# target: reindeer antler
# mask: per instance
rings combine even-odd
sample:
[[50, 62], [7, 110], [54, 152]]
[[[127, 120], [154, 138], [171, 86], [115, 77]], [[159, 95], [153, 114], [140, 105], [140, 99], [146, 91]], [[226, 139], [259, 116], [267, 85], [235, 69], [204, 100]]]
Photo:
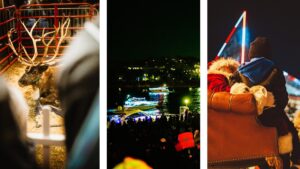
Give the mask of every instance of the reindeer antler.
[[35, 63], [34, 61], [38, 55], [37, 47], [36, 43], [41, 40], [39, 39], [35, 39], [32, 34], [34, 29], [39, 21], [41, 19], [38, 19], [33, 25], [30, 30], [30, 32], [28, 29], [22, 21], [20, 21], [25, 30], [28, 34], [32, 41], [34, 49], [34, 54], [32, 58], [29, 55], [27, 51], [23, 45], [21, 44], [19, 44], [21, 48], [21, 50], [23, 50], [25, 55], [28, 60], [24, 59], [21, 52], [16, 50], [12, 41], [11, 38], [12, 33], [16, 30], [14, 29], [9, 30], [7, 34], [8, 38], [8, 44], [7, 44], [12, 50], [17, 57], [18, 55], [18, 60], [22, 63], [28, 66], [34, 66], [38, 64], [39, 63]]
[[63, 42], [67, 35], [70, 23], [70, 18], [68, 18], [62, 23], [64, 24], [60, 24], [59, 22], [59, 28], [58, 26], [57, 30], [60, 31], [60, 38], [56, 46], [54, 56], [50, 59], [46, 61], [45, 61], [41, 64], [48, 64], [50, 63], [57, 57], [61, 43]]
[[[48, 54], [49, 45], [52, 43], [56, 36], [58, 32], [58, 30], [56, 27], [55, 30], [50, 32], [44, 33], [45, 29], [45, 27], [42, 32], [42, 36], [41, 38], [42, 42], [44, 45], [45, 46], [44, 51], [43, 58], [46, 57], [47, 53]], [[53, 35], [47, 43], [45, 41], [45, 36], [46, 38], [49, 34], [50, 36], [52, 33]]]
[[19, 54], [15, 48], [13, 43], [11, 39], [11, 36], [14, 31], [15, 33], [15, 29], [13, 28], [9, 30], [7, 34], [8, 38], [8, 44], [7, 44], [11, 49], [16, 56], [18, 56], [18, 60], [24, 64], [28, 66], [31, 66], [33, 62], [32, 61], [30, 57], [29, 58], [28, 54], [23, 45], [21, 45], [22, 49], [23, 51], [24, 49], [25, 54], [29, 60], [29, 61], [23, 58], [21, 53]]
[[[14, 31], [15, 33], [15, 29], [13, 29], [9, 30], [7, 34], [8, 38], [8, 43], [7, 45], [12, 49], [13, 53], [17, 56], [19, 61], [27, 66], [32, 66], [43, 65], [51, 63], [57, 56], [59, 51], [60, 46], [66, 37], [67, 35], [70, 24], [70, 18], [67, 18], [61, 25], [60, 22], [58, 27], [57, 29], [54, 25], [55, 30], [45, 33], [45, 27], [42, 31], [42, 35], [38, 38], [34, 38], [33, 33], [33, 31], [37, 24], [40, 20], [40, 17], [33, 25], [29, 31], [24, 22], [20, 21], [20, 22], [29, 36], [32, 41], [34, 50], [34, 53], [31, 59], [25, 47], [21, 44], [19, 44], [20, 49], [17, 51], [11, 39], [11, 36]], [[38, 55], [37, 44], [37, 42], [41, 41], [45, 47], [44, 49], [43, 58], [45, 58], [46, 57], [48, 53], [49, 47], [60, 31], [60, 37], [58, 42], [56, 46], [54, 55], [49, 59], [45, 61], [41, 61], [35, 62], [36, 59]], [[50, 35], [52, 35], [52, 36], [48, 42], [46, 42], [45, 38]], [[19, 50], [23, 50], [24, 53], [27, 59], [26, 60], [23, 56], [22, 58], [22, 52]]]
[[[34, 52], [33, 56], [31, 60], [33, 64], [33, 65], [37, 65], [39, 63], [34, 63], [34, 61], [38, 55], [37, 45], [36, 43], [42, 39], [38, 38], [40, 39], [35, 39], [32, 34], [33, 34], [33, 31], [37, 24], [40, 20], [42, 18], [39, 18], [33, 25], [30, 30], [30, 32], [28, 29], [24, 23], [25, 22], [20, 21], [20, 22], [23, 26], [25, 30], [28, 34], [31, 39], [33, 44]], [[24, 48], [23, 47], [24, 52], [27, 53], [26, 49]], [[25, 55], [30, 58], [28, 54], [26, 54]]]

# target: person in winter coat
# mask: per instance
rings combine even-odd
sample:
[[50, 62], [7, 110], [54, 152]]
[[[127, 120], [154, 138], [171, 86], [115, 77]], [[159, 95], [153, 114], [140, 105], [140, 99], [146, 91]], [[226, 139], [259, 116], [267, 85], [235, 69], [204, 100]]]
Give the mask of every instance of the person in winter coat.
[[208, 71], [208, 90], [215, 92], [219, 92], [223, 91], [230, 92], [230, 78], [232, 74], [236, 71], [239, 66], [239, 63], [233, 59], [231, 58], [220, 58], [216, 60], [215, 60], [208, 64], [210, 65]]
[[15, 88], [8, 85], [2, 77], [0, 77], [0, 111], [1, 109], [0, 118], [0, 158], [1, 168], [20, 169], [37, 169], [39, 168], [35, 160], [34, 153], [31, 149], [31, 141], [27, 141], [27, 135], [26, 128], [28, 109], [26, 102], [19, 90]]
[[[95, 134], [87, 135], [81, 135], [82, 131], [88, 130], [90, 133], [95, 131], [87, 129], [95, 129], [92, 127], [99, 125], [96, 119], [92, 123], [88, 123], [91, 115], [95, 115], [94, 110], [99, 112], [97, 105], [93, 106], [95, 99], [97, 99], [99, 91], [99, 58], [100, 60], [99, 51], [99, 38], [100, 40], [99, 33], [100, 22], [99, 15], [91, 21], [86, 22], [84, 25], [84, 29], [77, 33], [74, 39], [64, 53], [61, 62], [62, 64], [58, 72], [58, 76], [57, 85], [64, 117], [66, 136], [66, 147], [68, 155], [73, 152], [75, 154], [82, 153], [81, 149], [73, 145], [81, 145], [81, 148], [85, 147], [83, 155], [77, 164], [67, 164], [68, 169], [71, 165], [73, 169], [83, 169], [93, 169], [99, 168], [99, 135]], [[68, 161], [70, 162], [77, 161], [73, 159]]]
[[[270, 92], [274, 95], [275, 103], [275, 107], [269, 108], [264, 110], [262, 114], [258, 116], [259, 119], [264, 125], [269, 126], [276, 127], [279, 135], [279, 149], [284, 165], [284, 169], [290, 168], [290, 159], [293, 163], [293, 168], [300, 168], [300, 145], [298, 136], [297, 131], [292, 122], [288, 118], [284, 110], [288, 102], [288, 96], [285, 85], [285, 79], [282, 71], [276, 66], [272, 60], [271, 52], [271, 48], [267, 38], [263, 37], [257, 37], [251, 44], [249, 51], [249, 55], [250, 61], [245, 63], [241, 65], [231, 78], [230, 80], [234, 82], [241, 82], [245, 83], [249, 87], [256, 85], [262, 85]], [[291, 159], [290, 157], [290, 153], [292, 150]]]

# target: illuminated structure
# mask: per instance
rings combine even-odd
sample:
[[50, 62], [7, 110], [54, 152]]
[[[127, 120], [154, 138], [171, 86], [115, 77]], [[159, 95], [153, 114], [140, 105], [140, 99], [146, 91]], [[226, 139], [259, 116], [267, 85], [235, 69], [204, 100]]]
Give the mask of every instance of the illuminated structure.
[[125, 106], [125, 108], [129, 108], [143, 106], [152, 106], [154, 107], [158, 105], [158, 101], [147, 101], [145, 97], [130, 97], [132, 98], [128, 98], [125, 102], [124, 108]]
[[[244, 11], [236, 23], [234, 27], [231, 31], [223, 45], [219, 51], [217, 55], [217, 59], [219, 57], [227, 57], [222, 55], [224, 52], [225, 47], [228, 45], [229, 41], [230, 41], [237, 30], [238, 26], [242, 23], [242, 34], [241, 47], [240, 62], [243, 63], [245, 62], [245, 55], [246, 49], [245, 51], [246, 45], [246, 11]], [[244, 22], [241, 22], [242, 21]]]
[[169, 90], [167, 86], [163, 86], [161, 87], [149, 88], [149, 95], [168, 95], [170, 91]]

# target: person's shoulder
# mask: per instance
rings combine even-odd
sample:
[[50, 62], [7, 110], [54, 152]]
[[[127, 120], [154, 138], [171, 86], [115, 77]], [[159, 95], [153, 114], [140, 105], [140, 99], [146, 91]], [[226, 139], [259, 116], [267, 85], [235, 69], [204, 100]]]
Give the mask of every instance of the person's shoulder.
[[284, 77], [284, 72], [281, 68], [276, 65], [275, 64], [272, 71], [274, 72], [275, 70], [276, 74], [283, 75]]

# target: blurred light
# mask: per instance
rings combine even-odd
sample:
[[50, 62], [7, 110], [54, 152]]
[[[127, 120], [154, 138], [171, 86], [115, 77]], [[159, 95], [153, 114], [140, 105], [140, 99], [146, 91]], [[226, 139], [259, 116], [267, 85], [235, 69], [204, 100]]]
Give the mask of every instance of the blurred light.
[[243, 25], [242, 40], [242, 48], [241, 59], [241, 63], [244, 63], [245, 59], [245, 47], [246, 33], [246, 11], [244, 11], [243, 16]]
[[238, 21], [236, 22], [235, 27], [238, 27], [239, 24], [243, 18], [246, 12], [245, 10], [242, 15], [240, 17]]
[[186, 106], [190, 103], [190, 99], [186, 97], [184, 98], [184, 102]]
[[222, 53], [227, 44], [231, 37], [233, 35], [241, 21], [244, 17], [244, 16], [246, 13], [246, 11], [244, 11], [242, 15], [241, 15], [239, 19], [236, 23], [234, 27], [231, 31], [229, 35], [226, 39], [226, 40], [218, 53], [217, 57], [218, 56], [221, 56]]
[[224, 49], [226, 45], [226, 43], [224, 43], [219, 52], [217, 55], [218, 56], [220, 56]]
[[129, 108], [128, 107], [144, 106], [156, 106], [158, 103], [158, 101], [147, 101], [144, 97], [142, 98], [135, 97], [129, 98], [127, 96], [127, 100], [125, 102], [124, 108], [125, 107]]
[[149, 92], [150, 97], [151, 96], [160, 95], [168, 95], [170, 93], [166, 92]]

